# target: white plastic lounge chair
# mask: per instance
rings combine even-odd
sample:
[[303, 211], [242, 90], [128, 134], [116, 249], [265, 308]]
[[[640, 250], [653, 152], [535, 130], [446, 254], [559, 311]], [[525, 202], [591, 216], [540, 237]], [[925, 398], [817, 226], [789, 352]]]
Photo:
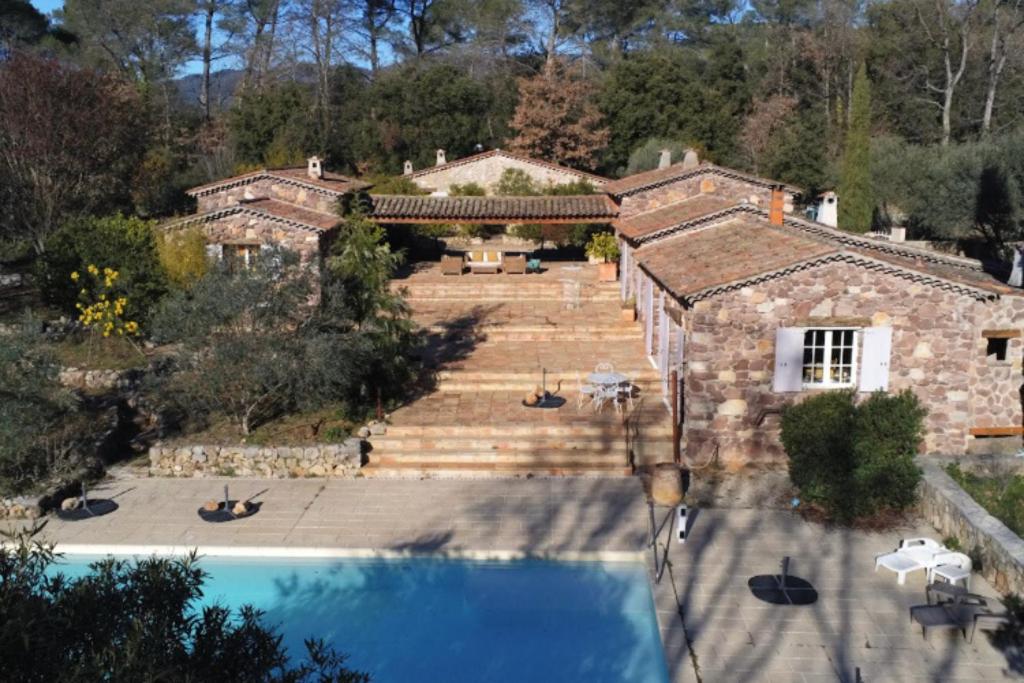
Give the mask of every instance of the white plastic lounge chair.
[[969, 590], [972, 567], [972, 561], [967, 555], [957, 552], [941, 552], [932, 557], [936, 564], [928, 569], [928, 583], [935, 583], [936, 576], [949, 583], [956, 584], [962, 581], [965, 589]]
[[936, 555], [950, 552], [948, 548], [929, 538], [913, 538], [901, 540], [899, 545], [895, 551], [875, 556], [875, 572], [880, 566], [896, 573], [899, 586], [904, 584], [908, 573], [919, 570], [929, 570], [937, 564], [934, 559]]

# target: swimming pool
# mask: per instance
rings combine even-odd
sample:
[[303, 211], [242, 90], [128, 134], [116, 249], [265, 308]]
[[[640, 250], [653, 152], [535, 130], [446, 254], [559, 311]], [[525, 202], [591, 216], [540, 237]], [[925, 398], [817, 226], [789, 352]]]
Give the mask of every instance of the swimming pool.
[[[668, 676], [645, 568], [641, 563], [562, 562], [529, 560], [503, 562], [441, 559], [299, 559], [206, 557], [199, 563], [210, 575], [204, 588], [204, 602], [236, 607], [247, 603], [265, 611], [265, 622], [279, 627], [290, 653], [304, 655], [303, 638], [320, 637], [351, 657], [347, 665], [370, 673], [376, 683], [488, 681], [498, 683], [585, 681], [592, 683], [667, 683]], [[70, 576], [83, 574], [96, 556], [67, 555], [61, 561], [59, 570]]]

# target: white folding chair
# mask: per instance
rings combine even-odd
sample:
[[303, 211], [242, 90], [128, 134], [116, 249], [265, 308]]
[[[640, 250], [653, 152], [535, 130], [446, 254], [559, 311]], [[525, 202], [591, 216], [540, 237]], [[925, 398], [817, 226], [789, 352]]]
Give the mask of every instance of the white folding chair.
[[614, 372], [614, 367], [612, 363], [608, 362], [598, 362], [595, 367], [595, 373], [610, 373]]

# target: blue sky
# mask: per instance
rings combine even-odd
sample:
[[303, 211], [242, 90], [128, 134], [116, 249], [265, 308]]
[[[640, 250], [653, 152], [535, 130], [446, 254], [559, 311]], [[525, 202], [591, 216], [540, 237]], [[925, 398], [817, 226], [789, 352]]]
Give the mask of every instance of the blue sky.
[[31, 4], [40, 10], [47, 13], [60, 8], [63, 6], [63, 0], [32, 0]]

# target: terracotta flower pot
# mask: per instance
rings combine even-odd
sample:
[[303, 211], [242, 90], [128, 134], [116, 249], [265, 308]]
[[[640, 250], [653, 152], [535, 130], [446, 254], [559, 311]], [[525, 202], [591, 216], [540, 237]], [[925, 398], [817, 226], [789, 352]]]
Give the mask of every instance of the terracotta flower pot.
[[652, 476], [651, 487], [651, 496], [656, 504], [672, 507], [680, 504], [683, 498], [682, 478], [679, 466], [672, 463], [661, 463], [656, 465]]
[[617, 263], [611, 262], [598, 264], [598, 280], [601, 282], [615, 282], [617, 279]]
[[637, 318], [636, 311], [634, 307], [625, 307], [620, 310], [621, 320], [624, 322], [635, 322]]

